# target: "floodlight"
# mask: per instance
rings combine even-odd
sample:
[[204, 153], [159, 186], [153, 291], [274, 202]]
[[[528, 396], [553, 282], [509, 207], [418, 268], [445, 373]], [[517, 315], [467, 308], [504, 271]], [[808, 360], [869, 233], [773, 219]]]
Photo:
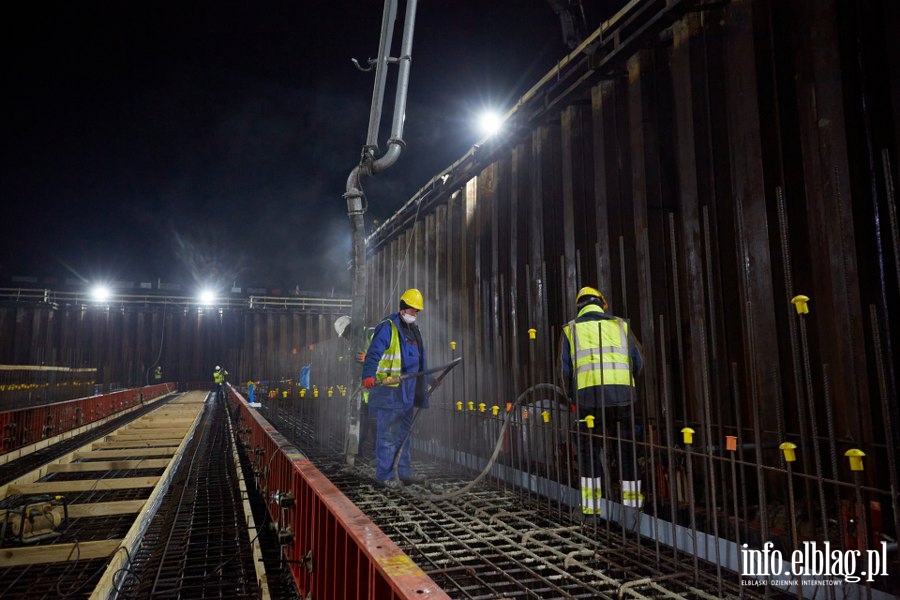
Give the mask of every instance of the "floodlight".
[[493, 111], [485, 111], [479, 118], [479, 128], [484, 135], [489, 137], [494, 135], [500, 131], [503, 123], [503, 118], [497, 113]]
[[199, 300], [201, 304], [206, 305], [210, 305], [214, 304], [216, 300], [216, 296], [214, 291], [209, 289], [205, 289], [200, 292], [199, 296]]
[[103, 284], [97, 284], [92, 288], [90, 293], [93, 300], [97, 302], [104, 302], [108, 301], [111, 295], [111, 291], [109, 287]]

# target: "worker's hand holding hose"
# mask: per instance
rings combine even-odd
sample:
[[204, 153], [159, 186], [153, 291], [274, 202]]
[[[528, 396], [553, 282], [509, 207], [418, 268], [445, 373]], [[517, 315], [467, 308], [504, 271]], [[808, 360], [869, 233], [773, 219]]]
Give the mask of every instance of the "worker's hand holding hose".
[[367, 389], [371, 389], [375, 387], [376, 385], [376, 381], [374, 377], [368, 377], [363, 379], [363, 386]]

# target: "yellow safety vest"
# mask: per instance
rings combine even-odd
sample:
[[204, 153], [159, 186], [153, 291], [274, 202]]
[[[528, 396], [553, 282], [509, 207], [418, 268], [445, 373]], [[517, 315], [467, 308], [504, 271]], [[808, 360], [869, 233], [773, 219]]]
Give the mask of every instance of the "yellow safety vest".
[[[401, 352], [398, 332], [395, 324], [389, 319], [384, 320], [389, 322], [391, 327], [391, 337], [389, 346], [382, 355], [378, 363], [376, 371], [376, 379], [380, 381], [388, 377], [400, 377], [402, 369]], [[399, 383], [390, 384], [391, 387], [398, 387]]]
[[[568, 341], [578, 390], [601, 385], [629, 385], [634, 386], [629, 355], [627, 322], [619, 318], [582, 322], [571, 321], [563, 329]], [[591, 304], [579, 311], [578, 317], [591, 312], [603, 312], [601, 308]]]

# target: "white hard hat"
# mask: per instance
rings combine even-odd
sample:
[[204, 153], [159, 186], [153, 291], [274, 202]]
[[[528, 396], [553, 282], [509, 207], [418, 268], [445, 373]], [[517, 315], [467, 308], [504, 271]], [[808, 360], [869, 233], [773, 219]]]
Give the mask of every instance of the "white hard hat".
[[351, 322], [351, 318], [345, 315], [338, 318], [334, 323], [334, 328], [338, 336], [342, 336], [344, 332]]
[[215, 370], [220, 370], [221, 368], [221, 367], [217, 365], [215, 368]]

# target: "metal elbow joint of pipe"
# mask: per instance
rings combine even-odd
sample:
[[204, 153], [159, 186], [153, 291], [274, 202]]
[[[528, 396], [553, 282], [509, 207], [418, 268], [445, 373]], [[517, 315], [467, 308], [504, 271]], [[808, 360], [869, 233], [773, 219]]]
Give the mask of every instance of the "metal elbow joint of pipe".
[[359, 186], [360, 174], [360, 167], [356, 166], [352, 171], [347, 181], [344, 197], [347, 203], [348, 215], [360, 215], [364, 213], [362, 200], [363, 194]]
[[371, 163], [371, 170], [373, 174], [381, 172], [389, 168], [394, 165], [405, 147], [405, 142], [400, 138], [390, 138], [387, 149], [383, 156]]

